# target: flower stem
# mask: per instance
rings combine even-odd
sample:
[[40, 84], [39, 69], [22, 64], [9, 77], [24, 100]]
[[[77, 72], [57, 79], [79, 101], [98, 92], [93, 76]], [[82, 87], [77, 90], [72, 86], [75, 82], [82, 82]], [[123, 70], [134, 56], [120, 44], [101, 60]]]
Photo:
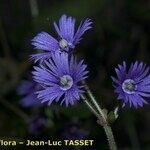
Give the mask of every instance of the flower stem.
[[111, 127], [108, 125], [104, 125], [103, 127], [105, 131], [109, 145], [110, 149], [113, 150], [117, 150], [117, 148], [113, 134]]
[[97, 102], [95, 98], [89, 88], [88, 87], [87, 93], [89, 96], [91, 100], [97, 109], [97, 110], [103, 119], [104, 122], [107, 122], [107, 120], [104, 113], [103, 112], [100, 106]]
[[97, 114], [95, 115], [99, 120], [101, 123], [101, 124], [103, 127], [107, 137], [109, 146], [111, 150], [117, 150], [117, 148], [113, 134], [111, 127], [110, 128], [109, 124], [107, 120], [107, 117], [104, 113], [102, 109], [98, 103], [97, 102], [95, 98], [87, 85], [86, 86], [87, 94], [89, 95], [90, 99], [94, 105], [97, 110], [98, 114], [98, 117]]
[[86, 98], [84, 95], [81, 95], [81, 97], [90, 110], [98, 119], [100, 117], [98, 113], [98, 111], [97, 113], [91, 104]]

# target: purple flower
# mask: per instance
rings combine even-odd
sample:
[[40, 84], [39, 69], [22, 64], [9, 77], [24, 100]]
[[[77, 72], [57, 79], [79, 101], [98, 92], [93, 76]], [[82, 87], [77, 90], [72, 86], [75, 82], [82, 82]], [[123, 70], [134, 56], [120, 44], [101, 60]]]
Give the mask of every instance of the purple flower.
[[38, 84], [32, 81], [24, 80], [18, 85], [17, 89], [17, 93], [20, 95], [24, 95], [24, 99], [23, 97], [20, 102], [22, 106], [26, 107], [35, 106], [40, 106], [41, 104], [39, 100], [37, 98], [36, 94], [34, 93], [38, 88], [39, 90], [39, 86], [37, 85]]
[[87, 19], [83, 22], [81, 22], [75, 34], [75, 19], [71, 17], [67, 17], [66, 15], [62, 15], [59, 21], [59, 22], [58, 26], [55, 21], [54, 24], [54, 26], [59, 36], [58, 40], [57, 40], [47, 33], [46, 32], [42, 32], [40, 33], [32, 39], [32, 45], [36, 47], [34, 48], [40, 49], [45, 51], [43, 53], [35, 54], [31, 55], [31, 59], [34, 59], [35, 61], [48, 59], [51, 57], [51, 53], [56, 51], [63, 52], [61, 51], [69, 52], [69, 50], [74, 48], [75, 46], [75, 45], [79, 44], [80, 40], [82, 39], [81, 37], [84, 33], [86, 31], [91, 28], [92, 21], [91, 23], [90, 19]]
[[34, 135], [32, 136], [37, 136], [41, 135], [44, 130], [46, 126], [46, 122], [47, 120], [45, 116], [44, 115], [41, 115], [37, 116], [36, 117], [34, 116], [33, 115], [29, 121], [28, 126], [28, 130], [29, 134]]
[[82, 129], [80, 125], [76, 123], [71, 123], [65, 127], [61, 134], [61, 136], [65, 139], [74, 140], [78, 140], [85, 139], [88, 135], [89, 134], [88, 131], [84, 130], [85, 129]]
[[32, 72], [34, 80], [40, 84], [43, 88], [44, 89], [37, 92], [36, 93], [38, 94], [38, 98], [44, 102], [48, 102], [48, 106], [49, 105], [54, 101], [58, 102], [62, 98], [61, 105], [64, 101], [67, 107], [69, 104], [73, 105], [76, 101], [80, 99], [80, 94], [84, 91], [82, 90], [83, 86], [79, 84], [80, 81], [88, 77], [87, 76], [88, 71], [86, 71], [86, 67], [87, 67], [84, 63], [83, 65], [83, 60], [78, 63], [77, 64], [76, 58], [72, 56], [69, 61], [68, 56], [68, 54], [64, 53], [56, 53], [54, 54], [53, 54], [51, 59], [47, 61], [43, 61], [46, 63], [43, 66], [41, 63], [39, 67], [34, 66], [35, 71]]
[[144, 97], [150, 97], [150, 73], [149, 75], [150, 68], [146, 66], [143, 62], [137, 62], [137, 60], [134, 64], [133, 62], [127, 71], [126, 62], [122, 62], [124, 63], [122, 65], [118, 65], [118, 68], [115, 69], [118, 79], [112, 77], [112, 79], [115, 85], [114, 85], [116, 89], [115, 92], [118, 93], [118, 99], [122, 100], [124, 103], [123, 105], [127, 104], [128, 106], [128, 103], [130, 107], [132, 106], [137, 107], [141, 106], [142, 108], [143, 104], [148, 104], [144, 99]]

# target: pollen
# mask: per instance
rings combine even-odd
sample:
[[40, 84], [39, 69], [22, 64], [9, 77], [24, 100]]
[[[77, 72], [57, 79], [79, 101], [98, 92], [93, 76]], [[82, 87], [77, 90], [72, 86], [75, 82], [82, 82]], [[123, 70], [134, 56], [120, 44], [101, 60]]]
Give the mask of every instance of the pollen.
[[69, 75], [65, 75], [61, 77], [60, 80], [60, 88], [65, 91], [71, 88], [73, 84], [73, 80], [71, 76]]
[[61, 39], [59, 42], [59, 44], [60, 48], [64, 49], [68, 47], [68, 43], [65, 39]]
[[134, 80], [130, 79], [127, 79], [123, 82], [122, 87], [123, 91], [129, 94], [135, 93], [133, 92], [135, 91], [137, 86], [136, 85]]

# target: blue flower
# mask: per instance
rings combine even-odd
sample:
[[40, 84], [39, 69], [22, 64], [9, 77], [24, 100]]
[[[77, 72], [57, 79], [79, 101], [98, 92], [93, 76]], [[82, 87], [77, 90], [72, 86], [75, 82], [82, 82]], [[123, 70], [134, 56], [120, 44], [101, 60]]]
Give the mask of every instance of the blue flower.
[[122, 105], [128, 105], [128, 103], [130, 107], [132, 106], [137, 107], [141, 106], [142, 108], [143, 104], [148, 104], [144, 99], [144, 97], [150, 97], [150, 68], [146, 66], [143, 62], [139, 62], [135, 61], [137, 62], [131, 64], [130, 68], [127, 71], [126, 62], [122, 62], [124, 63], [122, 65], [118, 65], [118, 68], [115, 69], [118, 79], [112, 77], [112, 79], [114, 83], [115, 89], [116, 87], [115, 92], [118, 93], [118, 99], [122, 100], [124, 104]]
[[87, 19], [83, 22], [81, 22], [75, 34], [75, 29], [75, 19], [71, 17], [67, 17], [66, 15], [62, 15], [59, 21], [59, 25], [56, 24], [56, 22], [54, 22], [54, 26], [59, 36], [58, 40], [57, 40], [47, 33], [46, 32], [42, 32], [40, 33], [32, 39], [32, 44], [35, 48], [40, 49], [45, 51], [43, 53], [35, 54], [31, 55], [31, 59], [34, 59], [35, 61], [48, 59], [51, 57], [51, 53], [58, 51], [61, 52], [63, 51], [68, 52], [72, 49], [78, 44], [80, 43], [81, 37], [85, 32], [86, 31], [90, 29], [91, 27], [92, 21], [91, 23], [90, 19]]
[[34, 136], [38, 136], [43, 134], [44, 130], [46, 127], [47, 119], [45, 115], [41, 114], [37, 115], [39, 116], [31, 116], [31, 117], [28, 123], [28, 131], [30, 135]]
[[58, 102], [61, 98], [61, 103], [65, 102], [65, 105], [68, 106], [69, 104], [73, 105], [76, 101], [80, 99], [80, 94], [84, 91], [82, 90], [83, 86], [83, 85], [80, 84], [80, 81], [85, 79], [87, 76], [88, 71], [86, 71], [86, 67], [87, 67], [84, 63], [83, 65], [83, 60], [78, 63], [77, 62], [75, 57], [71, 55], [70, 61], [68, 58], [68, 54], [64, 53], [57, 53], [53, 54], [51, 59], [47, 61], [43, 61], [46, 63], [44, 65], [40, 64], [39, 67], [34, 67], [35, 70], [31, 73], [33, 73], [33, 79], [40, 84], [43, 88], [44, 89], [37, 92], [36, 93], [38, 94], [38, 98], [43, 102], [48, 102], [48, 106], [49, 105], [54, 101]]
[[75, 140], [80, 140], [85, 139], [88, 135], [89, 134], [88, 131], [84, 130], [86, 129], [81, 128], [80, 124], [78, 123], [68, 123], [70, 124], [66, 125], [61, 134], [61, 135], [64, 139]]
[[22, 95], [25, 97], [23, 98], [22, 98], [20, 102], [22, 106], [26, 107], [37, 106], [41, 106], [41, 104], [39, 100], [37, 98], [36, 94], [34, 92], [39, 89], [39, 86], [37, 85], [38, 84], [32, 81], [24, 80], [18, 85], [17, 89], [17, 93], [20, 95]]

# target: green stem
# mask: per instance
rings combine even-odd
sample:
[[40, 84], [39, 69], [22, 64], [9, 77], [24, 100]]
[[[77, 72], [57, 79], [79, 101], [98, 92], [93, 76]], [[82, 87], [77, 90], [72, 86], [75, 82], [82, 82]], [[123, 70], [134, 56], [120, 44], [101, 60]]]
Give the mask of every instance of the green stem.
[[91, 104], [86, 98], [84, 95], [81, 95], [81, 97], [90, 110], [97, 118], [100, 118], [99, 113], [98, 115], [98, 111], [97, 113]]
[[110, 149], [113, 150], [117, 150], [117, 148], [113, 134], [111, 127], [108, 125], [104, 125], [103, 127], [105, 131], [109, 145]]
[[[100, 116], [102, 116], [97, 118], [103, 123], [104, 124], [101, 124], [103, 127], [107, 137], [109, 146], [111, 150], [117, 150], [117, 148], [113, 134], [112, 130], [108, 123], [106, 116], [100, 106], [97, 102], [95, 98], [87, 85], [86, 86], [87, 94], [88, 94], [91, 100], [95, 106], [97, 110], [99, 113]], [[97, 117], [97, 115], [95, 116]]]
[[31, 11], [31, 15], [34, 19], [35, 18], [39, 15], [39, 12], [37, 0], [29, 0], [30, 7]]
[[91, 91], [90, 91], [88, 88], [87, 93], [89, 96], [91, 100], [97, 109], [97, 110], [103, 119], [104, 122], [107, 122], [107, 120], [104, 113], [103, 112], [100, 106], [97, 102]]

